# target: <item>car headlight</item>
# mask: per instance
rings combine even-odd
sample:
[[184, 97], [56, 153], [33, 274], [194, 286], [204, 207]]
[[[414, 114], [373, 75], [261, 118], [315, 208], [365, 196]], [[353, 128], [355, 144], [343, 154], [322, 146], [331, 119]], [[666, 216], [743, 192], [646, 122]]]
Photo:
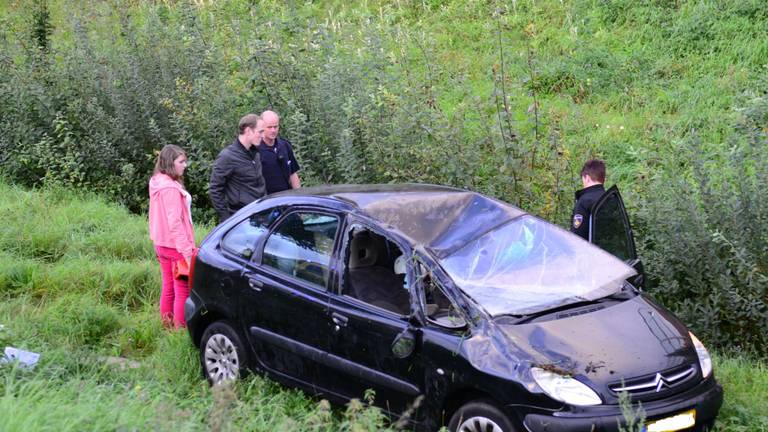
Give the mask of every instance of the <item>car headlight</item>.
[[572, 405], [583, 406], [594, 405], [598, 405], [602, 403], [601, 399], [590, 387], [571, 377], [565, 376], [536, 367], [532, 367], [531, 372], [534, 379], [544, 392], [551, 397], [559, 401]]
[[703, 377], [705, 378], [709, 376], [712, 372], [712, 361], [710, 355], [705, 347], [702, 343], [693, 333], [689, 332], [689, 334], [693, 342], [695, 349], [699, 362]]

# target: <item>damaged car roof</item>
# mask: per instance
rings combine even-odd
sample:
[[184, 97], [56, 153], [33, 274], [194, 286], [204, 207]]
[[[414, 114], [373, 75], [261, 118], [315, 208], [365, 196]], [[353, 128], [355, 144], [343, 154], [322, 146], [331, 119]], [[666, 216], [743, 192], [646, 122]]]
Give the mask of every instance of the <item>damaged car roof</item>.
[[493, 228], [501, 225], [526, 213], [516, 207], [473, 192], [442, 186], [426, 184], [401, 184], [397, 185], [352, 185], [308, 187], [280, 193], [275, 195], [304, 195], [329, 197], [346, 202], [358, 208], [365, 214], [398, 230], [415, 244], [423, 245], [429, 249], [438, 257], [444, 257], [454, 250]]

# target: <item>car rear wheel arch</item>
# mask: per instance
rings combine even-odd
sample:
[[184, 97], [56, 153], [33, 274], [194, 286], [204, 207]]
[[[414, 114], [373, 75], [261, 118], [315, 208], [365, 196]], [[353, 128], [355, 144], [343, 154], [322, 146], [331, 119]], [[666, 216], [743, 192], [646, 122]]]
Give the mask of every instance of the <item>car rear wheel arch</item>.
[[225, 315], [217, 312], [208, 310], [205, 314], [200, 315], [199, 321], [196, 323], [194, 327], [190, 327], [190, 332], [191, 338], [195, 346], [199, 348], [201, 347], [201, 342], [203, 334], [210, 325], [217, 321], [222, 321], [227, 319]]

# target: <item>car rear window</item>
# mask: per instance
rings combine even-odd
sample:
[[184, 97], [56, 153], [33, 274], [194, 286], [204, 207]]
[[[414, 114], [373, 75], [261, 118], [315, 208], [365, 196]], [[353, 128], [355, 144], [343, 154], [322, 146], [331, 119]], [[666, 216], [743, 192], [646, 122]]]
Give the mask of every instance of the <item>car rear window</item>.
[[252, 215], [235, 226], [224, 236], [221, 242], [221, 247], [231, 253], [249, 260], [253, 253], [257, 240], [268, 231], [269, 226], [279, 217], [282, 212], [282, 208], [273, 208]]

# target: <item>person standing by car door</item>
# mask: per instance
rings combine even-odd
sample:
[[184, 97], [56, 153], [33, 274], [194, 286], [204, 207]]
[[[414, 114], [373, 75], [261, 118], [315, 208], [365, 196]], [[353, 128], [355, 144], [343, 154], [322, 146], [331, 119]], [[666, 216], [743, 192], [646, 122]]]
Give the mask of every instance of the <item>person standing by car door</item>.
[[221, 151], [215, 160], [211, 174], [209, 192], [211, 200], [221, 223], [241, 208], [266, 194], [265, 183], [262, 173], [262, 166], [259, 160], [259, 154], [256, 148], [260, 141], [261, 135], [257, 126], [261, 118], [255, 114], [248, 114], [241, 118], [239, 125], [239, 134], [232, 143]]
[[183, 187], [183, 175], [187, 165], [187, 156], [183, 149], [174, 145], [166, 145], [158, 155], [153, 175], [149, 182], [149, 231], [162, 272], [162, 289], [160, 303], [161, 318], [164, 326], [180, 328], [186, 326], [184, 315], [184, 305], [189, 293], [188, 279], [174, 278], [173, 267], [183, 260], [189, 269], [195, 248], [195, 243], [191, 215], [191, 196]]
[[260, 144], [258, 146], [267, 193], [270, 194], [290, 189], [295, 189], [301, 186], [300, 179], [298, 174], [299, 166], [289, 141], [278, 136], [280, 119], [277, 113], [270, 111], [264, 111], [261, 116], [262, 120], [261, 125], [263, 131]]
[[602, 160], [596, 159], [590, 159], [584, 165], [580, 173], [582, 181], [583, 188], [575, 193], [576, 202], [572, 214], [570, 231], [589, 241], [590, 223], [590, 217], [593, 205], [605, 192], [604, 186], [606, 170], [605, 164]]

